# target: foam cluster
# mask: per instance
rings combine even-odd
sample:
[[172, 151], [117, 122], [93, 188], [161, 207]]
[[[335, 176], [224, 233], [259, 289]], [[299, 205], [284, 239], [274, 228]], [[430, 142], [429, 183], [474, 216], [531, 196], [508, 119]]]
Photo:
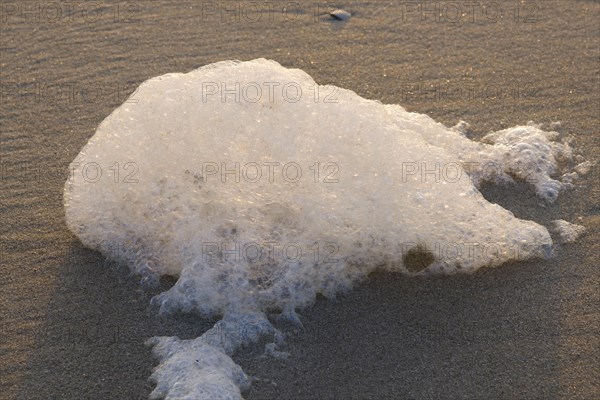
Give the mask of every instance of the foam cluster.
[[[150, 398], [183, 399], [241, 399], [241, 390], [250, 386], [250, 379], [230, 357], [238, 348], [256, 342], [263, 336], [272, 334], [281, 342], [282, 334], [274, 328], [262, 312], [250, 312], [242, 314], [229, 314], [198, 338], [191, 340], [182, 340], [176, 337], [155, 337], [148, 340], [145, 344], [153, 346], [153, 352], [162, 362], [149, 379], [156, 381], [157, 385]], [[277, 344], [270, 343], [269, 349]]]
[[[471, 178], [477, 188], [484, 181], [496, 183], [512, 183], [516, 180], [526, 182], [532, 185], [537, 195], [547, 201], [552, 202], [556, 200], [560, 191], [571, 188], [573, 179], [577, 178], [577, 173], [569, 172], [568, 165], [574, 161], [573, 150], [569, 144], [570, 136], [559, 141], [561, 135], [555, 131], [543, 131], [540, 126], [531, 122], [525, 125], [489, 133], [479, 141], [469, 140], [466, 135], [469, 125], [463, 121], [450, 129], [423, 114], [409, 113], [397, 105], [387, 105], [388, 109], [400, 119], [402, 124], [419, 133], [428, 143], [448, 150]], [[587, 161], [573, 168], [583, 169], [591, 162]]]
[[[559, 135], [530, 125], [488, 134], [484, 143], [469, 140], [459, 128], [450, 129], [424, 115], [408, 112], [401, 107], [364, 99], [351, 91], [331, 86], [321, 86], [301, 70], [284, 68], [276, 62], [260, 59], [246, 62], [228, 61], [206, 66], [185, 74], [169, 74], [148, 80], [126, 102], [106, 118], [71, 165], [72, 175], [65, 185], [64, 200], [68, 226], [85, 245], [127, 264], [146, 278], [166, 274], [180, 277], [173, 287], [153, 300], [163, 310], [233, 315], [278, 310], [293, 318], [294, 310], [311, 304], [318, 293], [331, 297], [377, 268], [413, 274], [470, 272], [510, 260], [548, 255], [552, 242], [546, 227], [516, 217], [509, 211], [485, 200], [476, 187], [483, 181], [523, 179], [531, 183], [539, 196], [551, 202], [567, 185], [556, 178], [561, 160], [573, 157], [569, 145], [557, 141]], [[173, 365], [193, 364], [195, 360], [179, 341], [160, 339], [158, 349], [177, 348], [177, 352], [158, 350], [162, 358]], [[246, 379], [228, 366], [219, 379], [242, 388]], [[218, 366], [226, 362], [204, 344], [190, 343], [185, 348], [203, 347]], [[158, 394], [176, 393], [176, 387], [159, 385]]]
[[584, 226], [567, 222], [567, 221], [560, 219], [552, 221], [552, 231], [558, 234], [559, 242], [562, 243], [571, 243], [576, 241], [579, 237], [585, 233], [587, 229]]

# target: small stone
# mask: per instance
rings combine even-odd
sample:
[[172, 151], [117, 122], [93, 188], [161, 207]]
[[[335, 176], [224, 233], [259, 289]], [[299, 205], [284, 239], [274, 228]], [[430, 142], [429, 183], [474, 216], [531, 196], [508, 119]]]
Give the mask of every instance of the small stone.
[[350, 19], [351, 15], [350, 13], [344, 10], [340, 9], [336, 9], [336, 10], [330, 12], [329, 15], [335, 19], [338, 20], [342, 21], [346, 21]]

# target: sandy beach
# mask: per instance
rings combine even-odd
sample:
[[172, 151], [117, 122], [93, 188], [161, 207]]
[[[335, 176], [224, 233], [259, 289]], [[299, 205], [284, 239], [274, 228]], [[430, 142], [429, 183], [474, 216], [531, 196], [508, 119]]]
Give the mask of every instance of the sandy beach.
[[[140, 285], [138, 278], [82, 245], [65, 224], [62, 196], [69, 165], [101, 123], [145, 79], [172, 72], [185, 72], [220, 60], [266, 58], [307, 72], [320, 84], [331, 84], [352, 90], [366, 98], [397, 104], [451, 126], [465, 119], [471, 126], [471, 137], [533, 121], [573, 136], [572, 146], [588, 160], [598, 160], [600, 152], [600, 2], [592, 0], [498, 1], [469, 6], [462, 2], [417, 3], [396, 1], [302, 2], [201, 2], [175, 1], [47, 3], [0, 2], [0, 210], [0, 399], [147, 399], [154, 386], [148, 379], [157, 363], [143, 341], [158, 334], [195, 339], [216, 322], [189, 315], [160, 316], [148, 305], [151, 297], [174, 284], [165, 278], [157, 289]], [[600, 270], [600, 174], [597, 166], [551, 204], [543, 203], [527, 185], [481, 188], [485, 197], [521, 217], [549, 227], [552, 220], [562, 219], [588, 227], [577, 243], [558, 245], [552, 259], [513, 262], [469, 275], [423, 278], [377, 273], [333, 301], [322, 299], [300, 313], [304, 328], [287, 341], [288, 360], [261, 357], [257, 349], [246, 349], [233, 357], [248, 375], [258, 378], [243, 396], [250, 399], [600, 399]], [[325, 13], [339, 6], [353, 13], [348, 22], [332, 22]]]

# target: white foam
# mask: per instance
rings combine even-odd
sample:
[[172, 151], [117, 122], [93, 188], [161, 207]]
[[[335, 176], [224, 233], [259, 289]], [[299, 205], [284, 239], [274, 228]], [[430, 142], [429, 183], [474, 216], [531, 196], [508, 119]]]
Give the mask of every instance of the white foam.
[[595, 166], [594, 162], [588, 160], [581, 163], [575, 166], [574, 169], [578, 174], [583, 175], [587, 175], [591, 169], [591, 168]]
[[559, 236], [561, 243], [571, 243], [576, 241], [578, 237], [585, 233], [586, 229], [584, 226], [567, 222], [567, 221], [561, 219], [552, 221], [553, 229]]
[[[155, 337], [147, 341], [148, 345], [154, 346], [153, 353], [162, 361], [150, 378], [158, 384], [152, 394], [150, 398], [183, 399], [241, 399], [240, 389], [247, 388], [250, 384], [250, 379], [230, 357], [239, 347], [258, 341], [260, 337], [268, 334], [281, 335], [270, 323], [263, 313], [252, 312], [241, 314], [228, 314], [212, 328], [196, 339], [190, 340], [181, 340], [176, 337]], [[269, 343], [268, 348], [277, 353], [275, 343]]]
[[[470, 141], [458, 129], [449, 129], [424, 115], [406, 112], [402, 107], [364, 99], [351, 91], [317, 84], [303, 71], [285, 68], [272, 61], [262, 59], [246, 62], [219, 62], [185, 74], [170, 74], [145, 81], [131, 99], [107, 117], [71, 165], [73, 176], [65, 185], [65, 205], [67, 224], [85, 245], [126, 262], [137, 272], [147, 276], [166, 274], [180, 276], [174, 287], [153, 299], [163, 312], [174, 310], [241, 316], [278, 309], [293, 319], [296, 308], [310, 305], [318, 292], [330, 297], [377, 268], [411, 274], [470, 272], [484, 266], [496, 266], [506, 261], [547, 255], [552, 243], [547, 229], [537, 223], [518, 219], [511, 212], [484, 199], [475, 186], [483, 180], [527, 178], [541, 197], [553, 201], [564, 185], [551, 177], [557, 172], [557, 160], [572, 157], [569, 145], [556, 142], [557, 134], [527, 125], [489, 134], [484, 143]], [[196, 393], [240, 397], [235, 387], [245, 387], [247, 379], [226, 356], [242, 343], [239, 339], [223, 344], [207, 344], [207, 335], [193, 341], [164, 338], [154, 340], [161, 364], [154, 376], [158, 384], [154, 395], [177, 399]], [[410, 253], [425, 248], [430, 256], [421, 268], [410, 264]], [[257, 325], [239, 316], [238, 328]], [[240, 163], [239, 173], [220, 174]], [[270, 332], [262, 317], [259, 332]], [[488, 174], [490, 162], [497, 166], [493, 175]], [[469, 162], [468, 174], [459, 166]], [[272, 345], [265, 352], [278, 355]], [[211, 362], [195, 363], [199, 356]]]
[[538, 196], [550, 202], [555, 201], [560, 191], [571, 186], [568, 182], [562, 182], [551, 177], [559, 174], [559, 162], [567, 162], [573, 160], [573, 152], [568, 143], [568, 139], [558, 143], [560, 133], [553, 131], [544, 131], [536, 124], [515, 127], [491, 133], [483, 137], [481, 143], [470, 140], [464, 135], [467, 127], [463, 121], [452, 129], [436, 122], [427, 115], [407, 112], [398, 105], [388, 105], [389, 109], [398, 116], [401, 124], [421, 134], [423, 138], [433, 145], [448, 150], [470, 175], [477, 188], [482, 181], [501, 182], [512, 182], [513, 178], [527, 182], [533, 185]]

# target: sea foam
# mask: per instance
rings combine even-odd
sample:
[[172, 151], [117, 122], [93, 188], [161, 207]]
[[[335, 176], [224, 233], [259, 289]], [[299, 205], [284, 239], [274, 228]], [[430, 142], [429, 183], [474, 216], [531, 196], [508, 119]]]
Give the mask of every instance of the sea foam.
[[[511, 260], [549, 255], [552, 243], [548, 230], [535, 222], [518, 219], [509, 211], [485, 200], [477, 188], [482, 181], [528, 181], [539, 197], [552, 202], [573, 180], [561, 182], [559, 166], [573, 159], [572, 148], [557, 135], [532, 124], [491, 133], [478, 143], [465, 137], [463, 123], [451, 129], [422, 114], [407, 112], [404, 108], [362, 98], [350, 90], [319, 85], [302, 70], [284, 68], [276, 62], [261, 59], [245, 62], [229, 61], [212, 64], [185, 74], [168, 74], [145, 81], [127, 101], [106, 118], [71, 165], [71, 176], [65, 186], [64, 198], [67, 224], [85, 245], [125, 263], [144, 276], [173, 275], [179, 277], [174, 287], [152, 299], [162, 312], [179, 311], [224, 316], [221, 327], [229, 339], [216, 342], [212, 331], [193, 341], [157, 337], [151, 341], [161, 362], [152, 378], [158, 383], [153, 396], [170, 398], [237, 398], [250, 381], [228, 356], [250, 339], [233, 331], [253, 332], [252, 337], [276, 332], [265, 313], [277, 311], [294, 320], [296, 309], [310, 305], [318, 293], [332, 297], [376, 269], [415, 274], [470, 272]], [[277, 341], [267, 347], [267, 353], [276, 352]]]

